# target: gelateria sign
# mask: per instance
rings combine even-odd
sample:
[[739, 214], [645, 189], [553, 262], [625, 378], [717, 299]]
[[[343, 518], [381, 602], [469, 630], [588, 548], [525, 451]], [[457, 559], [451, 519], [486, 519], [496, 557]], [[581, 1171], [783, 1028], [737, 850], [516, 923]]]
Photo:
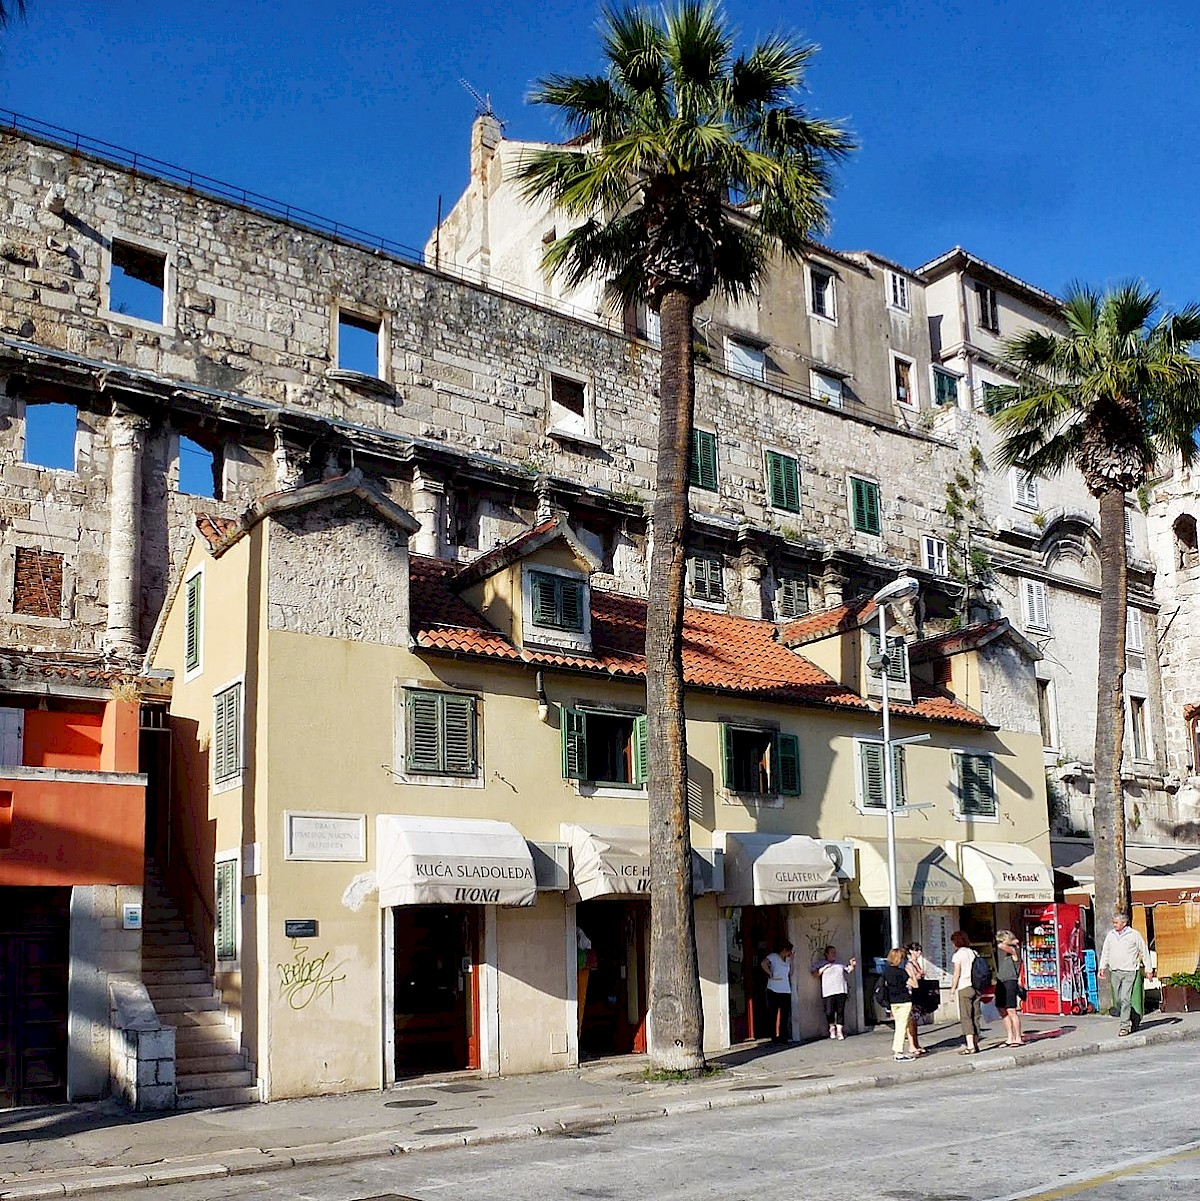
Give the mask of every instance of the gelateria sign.
[[377, 820], [377, 871], [381, 906], [424, 904], [461, 904], [534, 905], [536, 898], [536, 880], [528, 843], [510, 823], [480, 819], [431, 818], [403, 815], [381, 815]]

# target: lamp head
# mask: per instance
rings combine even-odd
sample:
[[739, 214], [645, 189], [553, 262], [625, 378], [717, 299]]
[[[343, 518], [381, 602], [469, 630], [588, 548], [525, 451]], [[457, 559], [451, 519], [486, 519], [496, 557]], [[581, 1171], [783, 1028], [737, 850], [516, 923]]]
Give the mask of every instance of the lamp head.
[[910, 576], [902, 575], [879, 590], [872, 598], [876, 605], [894, 605], [914, 598], [919, 590], [920, 584], [918, 580]]

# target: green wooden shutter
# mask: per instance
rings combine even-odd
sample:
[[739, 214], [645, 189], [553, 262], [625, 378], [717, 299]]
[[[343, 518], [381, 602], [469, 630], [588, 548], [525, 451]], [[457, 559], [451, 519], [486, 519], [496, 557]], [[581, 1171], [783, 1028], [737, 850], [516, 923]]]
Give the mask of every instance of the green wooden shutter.
[[475, 710], [475, 697], [447, 693], [440, 696], [442, 715], [442, 769], [449, 774], [471, 775], [476, 771]]
[[409, 771], [428, 773], [441, 773], [441, 763], [439, 728], [441, 713], [438, 694], [424, 691], [411, 691], [406, 693], [406, 705], [407, 709], [406, 766]]
[[958, 769], [960, 810], [964, 815], [990, 817], [996, 816], [996, 805], [994, 775], [992, 764], [989, 756], [963, 753], [955, 756]]
[[237, 905], [238, 895], [237, 860], [222, 860], [216, 864], [215, 890], [216, 894], [216, 953], [218, 961], [228, 961], [237, 959]]
[[212, 739], [213, 777], [215, 782], [220, 782], [236, 777], [242, 769], [241, 756], [241, 685], [237, 684], [221, 692], [214, 700], [214, 719]]
[[532, 594], [531, 610], [534, 625], [546, 626], [555, 624], [556, 613], [554, 577], [538, 572], [530, 572], [528, 579]]
[[852, 476], [852, 521], [855, 530], [874, 535], [879, 535], [881, 531], [878, 484]]
[[906, 767], [904, 748], [893, 746], [892, 750], [893, 762], [893, 772], [895, 803], [897, 809], [907, 804]]
[[864, 808], [885, 808], [886, 802], [882, 744], [876, 743], [859, 743], [860, 768], [862, 780], [862, 803]]
[[633, 783], [641, 785], [646, 783], [648, 776], [648, 720], [645, 714], [635, 717], [633, 725]]
[[807, 580], [804, 576], [784, 576], [779, 580], [778, 595], [778, 616], [782, 618], [791, 618], [806, 613], [808, 609]]
[[723, 722], [720, 727], [721, 731], [722, 753], [721, 757], [722, 773], [722, 786], [728, 789], [734, 787], [735, 773], [734, 754], [731, 735], [731, 728]]
[[586, 712], [562, 707], [560, 711], [560, 726], [562, 757], [562, 774], [564, 778], [576, 780], [586, 780], [587, 751]]
[[718, 485], [717, 458], [717, 442], [716, 435], [708, 431], [693, 429], [691, 454], [689, 464], [689, 485], [716, 492]]
[[211, 741], [211, 749], [213, 764], [213, 782], [220, 782], [227, 778], [225, 727], [225, 693], [220, 693], [214, 699], [213, 726]]
[[777, 790], [781, 795], [799, 795], [801, 790], [800, 785], [800, 753], [798, 736], [792, 734], [776, 733], [774, 747], [775, 751]]
[[197, 575], [188, 580], [186, 595], [185, 628], [185, 669], [189, 671], [197, 669], [200, 661], [200, 631], [199, 627], [201, 591], [201, 576]]
[[797, 513], [800, 509], [798, 462], [793, 458], [767, 450], [766, 455], [769, 500], [772, 506]]

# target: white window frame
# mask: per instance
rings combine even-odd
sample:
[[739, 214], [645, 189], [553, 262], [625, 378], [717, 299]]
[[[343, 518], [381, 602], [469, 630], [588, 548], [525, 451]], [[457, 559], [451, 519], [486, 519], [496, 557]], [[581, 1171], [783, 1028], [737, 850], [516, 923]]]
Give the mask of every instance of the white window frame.
[[[1043, 745], [1043, 750], [1056, 751], [1059, 744], [1059, 734], [1054, 681], [1048, 678], [1037, 677], [1037, 687], [1040, 694], [1044, 685], [1045, 689], [1048, 728], [1047, 733], [1052, 741]], [[1041, 723], [1039, 710], [1039, 728]]]
[[[330, 352], [330, 363], [334, 371], [345, 376], [356, 376], [368, 380], [373, 379], [383, 384], [391, 384], [391, 324], [389, 314], [373, 307], [335, 301], [331, 307]], [[344, 368], [339, 365], [340, 322], [344, 316], [360, 321], [378, 324], [377, 343], [377, 370], [375, 376], [367, 375], [352, 368]]]
[[[101, 232], [101, 279], [100, 316], [106, 320], [157, 333], [174, 333], [177, 319], [175, 250], [173, 246], [160, 240], [130, 234], [113, 226], [105, 226]], [[163, 318], [161, 322], [154, 322], [111, 309], [111, 288], [113, 264], [112, 246], [114, 241], [158, 255], [164, 259], [163, 278]]]
[[1145, 654], [1145, 617], [1142, 610], [1128, 605], [1126, 615], [1126, 653]]
[[[963, 377], [940, 364], [931, 365], [930, 391], [931, 405], [936, 409], [948, 409], [952, 407], [958, 407], [961, 381]], [[955, 394], [952, 402], [940, 403], [937, 398], [938, 394], [937, 379], [940, 375], [955, 382]]]
[[[1128, 715], [1128, 737], [1129, 757], [1132, 762], [1139, 764], [1152, 764], [1154, 760], [1154, 751], [1149, 714], [1149, 704], [1148, 697], [1139, 693], [1128, 693], [1128, 703], [1126, 707]], [[1142, 730], [1142, 740], [1141, 755], [1137, 754], [1136, 738], [1134, 733], [1136, 726], [1134, 711], [1135, 702], [1139, 703], [1140, 707]]]
[[[545, 383], [547, 426], [546, 433], [552, 437], [598, 445], [595, 432], [594, 388], [592, 379], [586, 375], [557, 367], [549, 367], [545, 373]], [[583, 391], [584, 403], [584, 412], [582, 416], [582, 429], [576, 428], [574, 422], [579, 416], [571, 412], [571, 423], [555, 419], [556, 404], [553, 393], [555, 377], [580, 385]]]
[[645, 340], [654, 346], [661, 347], [661, 316], [659, 312], [646, 305], [644, 309], [643, 331]]
[[1010, 471], [1012, 494], [1014, 507], [1025, 511], [1036, 512], [1040, 506], [1040, 490], [1038, 477], [1017, 467], [1013, 467]]
[[810, 392], [814, 400], [821, 401], [831, 408], [839, 409], [843, 407], [845, 395], [844, 382], [843, 378], [815, 368], [810, 370]]
[[[915, 360], [908, 356], [889, 349], [889, 364], [891, 376], [891, 386], [893, 401], [905, 409], [915, 410], [920, 408], [919, 388]], [[898, 363], [904, 363], [908, 366], [909, 396], [908, 400], [902, 400], [899, 395], [896, 373]]]
[[[1000, 333], [1000, 312], [996, 287], [973, 279], [975, 294], [977, 320], [979, 329], [997, 337]], [[987, 323], [985, 311], [984, 291], [990, 299], [987, 306], [993, 319], [992, 324]]]
[[[244, 674], [226, 682], [212, 692], [212, 721], [210, 737], [210, 750], [212, 790], [215, 795], [241, 787], [244, 779], [245, 765], [245, 695]], [[238, 770], [232, 775], [221, 780], [216, 779], [217, 699], [234, 688], [238, 689], [236, 724], [238, 728]]]
[[[409, 678], [395, 678], [393, 689], [393, 763], [390, 774], [395, 784], [456, 789], [483, 789], [485, 782], [485, 695], [474, 689], [458, 686], [436, 678]], [[447, 692], [473, 697], [475, 704], [475, 733], [476, 771], [473, 776], [417, 773], [409, 774], [406, 770], [407, 742], [407, 718], [406, 693], [411, 690], [433, 692]]]
[[[586, 574], [535, 562], [521, 565], [521, 596], [522, 640], [537, 645], [549, 646], [559, 649], [571, 649], [590, 654], [592, 649], [590, 583]], [[570, 631], [536, 624], [533, 619], [533, 598], [530, 577], [531, 573], [555, 576], [581, 583], [583, 589], [582, 608], [582, 630]]]
[[[977, 748], [960, 746], [951, 748], [950, 754], [951, 772], [951, 787], [954, 797], [954, 816], [956, 821], [966, 823], [979, 823], [996, 825], [1000, 824], [1000, 815], [999, 792], [996, 769], [996, 755], [989, 751], [982, 751]], [[979, 758], [985, 758], [991, 761], [992, 788], [995, 811], [993, 815], [982, 815], [963, 812], [961, 792], [957, 767], [955, 759], [955, 755], [969, 755]]]
[[1039, 633], [1047, 634], [1051, 632], [1050, 618], [1048, 608], [1048, 591], [1045, 581], [1020, 576], [1019, 586], [1021, 595], [1022, 623], [1025, 629]]
[[[182, 651], [183, 681], [188, 682], [202, 675], [204, 671], [204, 622], [206, 599], [205, 565], [202, 564], [185, 576], [182, 591], [183, 612]], [[197, 578], [199, 581], [196, 629], [197, 662], [195, 668], [189, 668], [187, 664], [187, 643], [188, 611], [187, 600], [189, 584]]]
[[[814, 319], [837, 325], [839, 312], [837, 276], [833, 270], [822, 265], [809, 263], [805, 265], [806, 305], [810, 316]], [[826, 295], [830, 312], [822, 313], [817, 311], [814, 304], [814, 273], [827, 277], [830, 282]]]
[[887, 269], [885, 275], [887, 280], [885, 284], [887, 307], [895, 311], [906, 313], [911, 313], [911, 298], [909, 280], [907, 276], [895, 270]]
[[[725, 366], [730, 373], [739, 377], [762, 383], [766, 381], [766, 352], [764, 347], [733, 335], [727, 335], [724, 340]], [[755, 370], [747, 370], [738, 365], [737, 355], [743, 356], [742, 362], [753, 365]]]
[[934, 535], [922, 535], [922, 563], [926, 570], [939, 577], [945, 577], [949, 576], [948, 561], [948, 544], [945, 540]]

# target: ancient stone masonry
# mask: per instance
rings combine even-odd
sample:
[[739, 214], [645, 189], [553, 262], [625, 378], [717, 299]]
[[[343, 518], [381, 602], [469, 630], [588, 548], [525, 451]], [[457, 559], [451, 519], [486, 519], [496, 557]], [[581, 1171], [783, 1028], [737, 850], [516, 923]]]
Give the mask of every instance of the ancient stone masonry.
[[[0, 364], [6, 369], [3, 519], [64, 558], [80, 584], [55, 645], [127, 655], [146, 642], [192, 513], [201, 508], [233, 516], [258, 495], [359, 466], [422, 521], [420, 549], [466, 558], [512, 535], [536, 517], [539, 474], [543, 499], [564, 508], [600, 549], [605, 568], [596, 583], [641, 588], [646, 536], [644, 505], [652, 490], [657, 351], [633, 339], [163, 182], [9, 133], [0, 142], [3, 217], [9, 239], [0, 255]], [[711, 368], [700, 372], [697, 422], [718, 431], [719, 491], [694, 494], [699, 529], [731, 561], [749, 549], [768, 569], [745, 594], [750, 612], [785, 567], [810, 569], [814, 579], [835, 563], [853, 592], [918, 559], [921, 535], [945, 524], [936, 500], [959, 455], [952, 445], [872, 416], [841, 413]], [[75, 472], [49, 471], [22, 461], [24, 406], [52, 400], [76, 405], [79, 429]], [[112, 283], [119, 256], [159, 270], [163, 296], [159, 321], [117, 311]], [[381, 344], [379, 379], [342, 369], [334, 356], [340, 313], [376, 323]], [[586, 432], [551, 430], [549, 399], [556, 372], [583, 381], [588, 399]], [[792, 455], [800, 464], [802, 505], [798, 513], [772, 508], [765, 488], [765, 451]], [[216, 495], [196, 498], [179, 491], [179, 436], [213, 450]], [[878, 482], [883, 520], [880, 537], [853, 533], [848, 512], [851, 473]], [[29, 629], [2, 613], [5, 641], [30, 646]], [[52, 190], [62, 206], [43, 203]]]

